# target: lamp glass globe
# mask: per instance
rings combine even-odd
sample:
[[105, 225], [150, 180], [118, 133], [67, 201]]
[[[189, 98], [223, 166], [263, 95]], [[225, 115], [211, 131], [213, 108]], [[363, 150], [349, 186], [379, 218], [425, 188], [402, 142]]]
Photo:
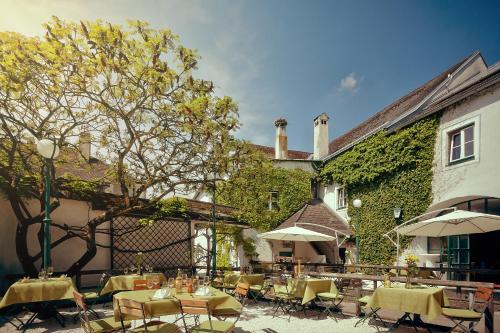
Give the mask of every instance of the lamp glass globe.
[[354, 199], [353, 202], [353, 206], [356, 208], [360, 208], [362, 206], [362, 202], [361, 199], [357, 198], [358, 199]]
[[59, 154], [59, 148], [55, 142], [51, 140], [47, 139], [42, 139], [37, 142], [37, 150], [39, 154], [45, 158], [51, 159], [56, 158]]

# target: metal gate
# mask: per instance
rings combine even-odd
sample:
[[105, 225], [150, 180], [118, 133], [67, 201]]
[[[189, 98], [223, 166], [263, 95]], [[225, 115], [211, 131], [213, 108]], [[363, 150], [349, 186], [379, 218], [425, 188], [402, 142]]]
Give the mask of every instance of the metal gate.
[[121, 269], [135, 265], [136, 256], [139, 251], [143, 253], [144, 264], [147, 264], [170, 275], [178, 268], [185, 269], [192, 269], [191, 222], [184, 220], [158, 220], [149, 226], [144, 226], [139, 223], [139, 220], [146, 216], [130, 215], [115, 217], [111, 224], [111, 265], [112, 269]]

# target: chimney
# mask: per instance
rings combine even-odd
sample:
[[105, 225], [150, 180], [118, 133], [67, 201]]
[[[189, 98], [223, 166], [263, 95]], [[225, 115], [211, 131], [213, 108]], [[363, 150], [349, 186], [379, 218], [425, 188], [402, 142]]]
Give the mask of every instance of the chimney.
[[79, 148], [81, 153], [87, 162], [90, 160], [91, 152], [91, 136], [89, 132], [81, 132], [79, 136]]
[[321, 114], [314, 119], [314, 150], [313, 159], [318, 160], [328, 155], [329, 151], [329, 138], [328, 123], [329, 117], [324, 113]]
[[275, 153], [275, 159], [287, 159], [288, 157], [288, 150], [286, 130], [287, 123], [286, 119], [280, 118], [274, 122], [276, 129]]

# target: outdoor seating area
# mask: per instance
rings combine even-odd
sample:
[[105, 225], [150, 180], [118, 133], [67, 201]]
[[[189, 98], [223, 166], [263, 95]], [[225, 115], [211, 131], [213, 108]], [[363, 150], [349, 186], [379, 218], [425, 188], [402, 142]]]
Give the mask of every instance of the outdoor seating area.
[[316, 273], [312, 275], [286, 276], [278, 273], [264, 274], [248, 274], [237, 272], [220, 272], [212, 281], [208, 276], [202, 279], [195, 275], [182, 274], [179, 270], [177, 278], [168, 278], [162, 273], [124, 274], [109, 276], [97, 296], [98, 302], [85, 296], [93, 294], [79, 292], [72, 280], [64, 276], [35, 279], [23, 279], [13, 284], [2, 299], [0, 309], [10, 308], [16, 311], [4, 312], [2, 319], [12, 321], [3, 326], [2, 332], [26, 331], [42, 332], [49, 327], [58, 331], [70, 332], [81, 326], [85, 332], [109, 332], [126, 330], [164, 332], [265, 332], [266, 317], [273, 322], [268, 328], [275, 329], [278, 325], [292, 332], [298, 332], [296, 324], [301, 321], [313, 323], [319, 327], [336, 327], [337, 332], [375, 332], [388, 331], [402, 332], [424, 329], [430, 332], [445, 332], [451, 330], [488, 332], [487, 326], [500, 319], [498, 315], [494, 315], [493, 284], [415, 278], [411, 278], [411, 286], [405, 285], [407, 276], [371, 275], [360, 273]]

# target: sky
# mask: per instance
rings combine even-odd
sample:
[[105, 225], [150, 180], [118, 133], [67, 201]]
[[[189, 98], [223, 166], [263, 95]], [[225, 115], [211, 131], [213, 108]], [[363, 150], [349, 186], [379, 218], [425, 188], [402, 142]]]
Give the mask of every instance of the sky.
[[0, 0], [0, 30], [16, 31], [28, 35], [41, 35], [43, 30], [41, 24], [54, 15], [70, 20], [94, 20], [99, 18], [118, 24], [126, 24], [126, 19], [148, 20], [153, 28], [169, 28], [180, 37], [184, 46], [197, 49], [202, 57], [196, 77], [214, 80], [218, 94], [231, 96], [238, 102], [242, 127], [236, 135], [254, 143], [274, 146], [274, 119], [286, 118], [289, 149], [313, 151], [313, 118], [324, 112], [329, 115], [330, 139], [341, 135], [397, 99], [450, 67], [476, 50], [481, 52], [489, 66], [500, 60], [500, 1], [410, 1], [369, 1], [217, 0], [166, 0], [162, 1], [112, 0]]

